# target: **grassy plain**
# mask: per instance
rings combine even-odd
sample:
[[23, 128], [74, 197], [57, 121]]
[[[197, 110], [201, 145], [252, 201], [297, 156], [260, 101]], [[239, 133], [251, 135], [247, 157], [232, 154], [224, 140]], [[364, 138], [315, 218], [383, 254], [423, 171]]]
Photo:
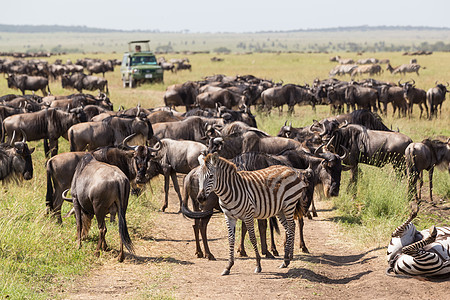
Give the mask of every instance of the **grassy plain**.
[[[45, 214], [46, 177], [43, 145], [41, 141], [29, 143], [37, 149], [33, 155], [34, 177], [31, 181], [0, 186], [0, 297], [13, 299], [26, 298], [47, 299], [64, 290], [64, 282], [117, 255], [116, 251], [102, 253], [98, 259], [93, 255], [98, 232], [94, 225], [88, 241], [83, 243], [81, 250], [77, 250], [75, 240], [76, 232], [74, 218], [63, 219], [63, 225], [58, 225]], [[140, 104], [145, 107], [162, 106], [165, 87], [190, 80], [199, 80], [204, 76], [216, 74], [237, 75], [249, 74], [286, 83], [311, 83], [317, 77], [324, 80], [335, 63], [328, 62], [330, 54], [281, 54], [222, 55], [224, 62], [210, 62], [211, 54], [201, 54], [188, 56], [194, 70], [175, 73], [166, 72], [164, 84], [144, 85], [134, 89], [123, 89], [118, 68], [112, 73], [105, 74], [109, 82], [110, 97], [116, 108], [121, 104], [128, 108]], [[359, 246], [386, 246], [392, 229], [402, 222], [407, 214], [406, 181], [398, 179], [390, 166], [379, 169], [361, 164], [362, 174], [356, 199], [346, 192], [348, 174], [344, 173], [340, 196], [332, 200], [337, 209], [335, 221], [345, 224], [344, 228], [357, 238]], [[450, 103], [445, 101], [440, 118], [429, 121], [418, 118], [418, 107], [414, 108], [412, 119], [404, 118], [392, 118], [392, 106], [384, 120], [385, 124], [406, 134], [417, 142], [427, 137], [450, 136]], [[152, 221], [162, 200], [160, 179], [152, 181], [154, 195], [148, 190], [139, 197], [131, 196], [127, 216], [132, 239], [136, 240], [145, 232], [150, 232], [155, 225]], [[313, 119], [322, 119], [330, 115], [328, 106], [320, 106], [315, 113], [309, 107], [296, 107], [294, 115], [288, 116], [284, 113], [280, 116], [274, 111], [271, 116], [257, 114], [258, 127], [275, 135], [286, 120], [291, 121], [295, 127], [310, 125]], [[414, 78], [418, 87], [426, 90], [434, 85], [435, 81], [445, 82], [450, 80], [450, 53], [436, 53], [430, 56], [418, 57], [419, 63], [426, 68], [420, 71], [420, 76], [410, 75], [402, 80]], [[439, 170], [435, 174], [435, 200], [442, 198], [447, 200], [450, 196], [450, 175]], [[398, 53], [366, 53], [364, 57], [390, 58], [392, 66], [405, 63], [410, 59]], [[119, 53], [105, 54], [76, 54], [49, 58], [50, 63], [58, 58], [75, 60], [82, 57], [121, 58]], [[116, 224], [108, 224], [107, 241], [112, 249], [118, 249], [119, 242]], [[422, 228], [434, 223], [441, 224], [450, 222], [433, 215], [418, 218], [418, 225]], [[56, 95], [69, 94], [74, 91], [63, 90], [59, 81], [51, 82], [51, 90]], [[378, 79], [396, 82], [401, 78], [385, 71]], [[7, 88], [5, 80], [0, 80], [0, 95], [17, 92]], [[60, 152], [68, 151], [68, 143], [60, 138]], [[360, 58], [354, 53], [339, 53], [343, 57]], [[181, 55], [167, 55], [165, 59], [184, 57]], [[63, 208], [66, 213], [71, 206], [64, 204]]]

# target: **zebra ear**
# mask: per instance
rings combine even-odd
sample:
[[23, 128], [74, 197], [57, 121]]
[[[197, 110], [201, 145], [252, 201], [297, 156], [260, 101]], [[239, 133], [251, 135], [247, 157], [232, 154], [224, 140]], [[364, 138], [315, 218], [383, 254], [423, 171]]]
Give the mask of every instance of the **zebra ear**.
[[199, 165], [202, 166], [205, 164], [205, 156], [203, 152], [201, 152], [198, 158]]

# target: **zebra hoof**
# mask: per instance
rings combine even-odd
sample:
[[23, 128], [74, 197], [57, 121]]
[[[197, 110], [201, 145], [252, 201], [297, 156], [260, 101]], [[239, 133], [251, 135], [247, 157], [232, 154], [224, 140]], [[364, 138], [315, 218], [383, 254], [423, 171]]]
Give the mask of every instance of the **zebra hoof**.
[[225, 276], [230, 274], [230, 270], [226, 269], [222, 272], [221, 276]]
[[257, 266], [255, 269], [254, 273], [261, 273], [262, 269], [261, 266]]

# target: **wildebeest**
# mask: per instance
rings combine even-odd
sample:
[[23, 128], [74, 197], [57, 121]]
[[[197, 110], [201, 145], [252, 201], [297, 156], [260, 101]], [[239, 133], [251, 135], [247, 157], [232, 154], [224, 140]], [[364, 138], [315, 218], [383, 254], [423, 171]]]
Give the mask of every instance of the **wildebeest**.
[[412, 80], [413, 82], [408, 81], [402, 84], [398, 82], [399, 86], [402, 86], [404, 94], [404, 98], [406, 99], [409, 117], [410, 117], [413, 111], [413, 104], [418, 104], [420, 109], [420, 114], [419, 118], [423, 117], [422, 116], [423, 111], [422, 104], [424, 105], [427, 114], [427, 118], [429, 118], [429, 114], [428, 107], [426, 101], [427, 99], [425, 90], [421, 89], [415, 87], [415, 82], [416, 81]]
[[393, 74], [397, 74], [406, 75], [406, 73], [413, 73], [415, 72], [418, 76], [419, 74], [419, 70], [421, 66], [418, 64], [403, 64], [399, 66], [394, 68], [389, 64], [388, 63], [386, 70], [390, 71]]
[[437, 117], [437, 109], [439, 105], [439, 114], [441, 114], [442, 104], [445, 101], [446, 97], [446, 93], [450, 91], [447, 89], [449, 85], [448, 81], [445, 87], [443, 84], [438, 84], [437, 80], [436, 83], [435, 81], [436, 87], [432, 88], [429, 89], [426, 94], [428, 104], [430, 108], [430, 117], [431, 119], [433, 115]]
[[181, 140], [179, 139], [201, 142], [205, 142], [206, 134], [209, 126], [217, 125], [222, 126], [225, 124], [223, 119], [210, 118], [212, 119], [194, 116], [178, 122], [173, 122], [159, 123], [153, 124], [154, 136], [160, 139], [164, 138], [168, 138], [176, 140]]
[[198, 142], [185, 140], [174, 140], [167, 138], [165, 138], [158, 141], [153, 147], [149, 147], [152, 156], [148, 170], [150, 179], [151, 178], [159, 174], [164, 175], [165, 182], [164, 186], [165, 198], [161, 211], [165, 211], [168, 205], [169, 179], [171, 179], [179, 198], [181, 208], [182, 199], [176, 175], [177, 173], [188, 174], [191, 170], [199, 165], [198, 158], [201, 152], [205, 153], [207, 149], [205, 145]]
[[[46, 156], [50, 153], [52, 157], [58, 153], [58, 141], [59, 137], [63, 136], [72, 125], [87, 121], [84, 112], [81, 108], [75, 109], [71, 112], [66, 112], [56, 109], [50, 108], [41, 111], [25, 114], [14, 115], [7, 118], [3, 121], [3, 125], [8, 136], [8, 142], [10, 142], [14, 131], [21, 132], [21, 129], [26, 135], [28, 140], [32, 141], [44, 139], [44, 149]], [[22, 134], [17, 134], [16, 138], [20, 139]]]
[[294, 105], [301, 103], [311, 104], [314, 109], [316, 101], [314, 95], [305, 87], [292, 84], [287, 84], [280, 87], [276, 87], [270, 88], [266, 90], [261, 93], [261, 98], [265, 108], [269, 113], [272, 107], [278, 107], [281, 115], [283, 105], [287, 104], [288, 108], [288, 112], [293, 114], [294, 110]]
[[50, 93], [49, 83], [47, 78], [40, 76], [17, 75], [13, 74], [9, 74], [7, 78], [8, 88], [14, 88], [19, 89], [24, 96], [26, 90], [36, 91], [40, 89], [45, 97], [47, 93]]
[[97, 245], [96, 254], [99, 255], [100, 249], [106, 250], [107, 246], [105, 237], [107, 230], [105, 222], [105, 216], [109, 213], [111, 208], [118, 211], [120, 241], [120, 247], [119, 260], [121, 263], [124, 259], [123, 244], [132, 253], [134, 253], [133, 245], [128, 232], [126, 221], [126, 213], [130, 189], [130, 184], [128, 179], [119, 168], [105, 163], [99, 162], [90, 154], [86, 154], [79, 163], [75, 171], [71, 185], [71, 191], [72, 199], [69, 199], [63, 195], [64, 200], [72, 201], [74, 206], [77, 228], [77, 235], [78, 247], [81, 248], [81, 240], [83, 236], [87, 236], [92, 218], [95, 216], [98, 224], [99, 232], [99, 240]]
[[108, 60], [106, 61], [93, 62], [87, 66], [87, 71], [89, 71], [90, 75], [100, 73], [104, 74], [103, 75], [104, 78], [105, 76], [105, 72], [112, 71], [114, 71], [114, 65], [112, 60]]
[[76, 89], [81, 94], [83, 89], [91, 91], [95, 91], [98, 90], [107, 94], [109, 94], [108, 86], [108, 82], [105, 78], [101, 77], [93, 76], [82, 73], [77, 73], [70, 76], [65, 75], [61, 77], [62, 88], [72, 88]]
[[90, 151], [102, 146], [117, 146], [128, 136], [135, 133], [145, 140], [150, 140], [153, 136], [153, 132], [152, 125], [147, 118], [133, 117], [125, 117], [111, 116], [99, 122], [88, 122], [74, 125], [68, 129], [68, 137], [70, 145], [70, 151], [84, 151], [86, 148]]
[[[442, 167], [450, 172], [450, 138], [445, 142], [434, 140], [426, 139], [419, 143], [413, 143], [409, 144], [405, 151], [406, 160], [409, 182], [409, 196], [417, 199], [421, 199], [421, 190], [423, 183], [423, 170], [427, 170], [429, 173], [429, 191], [430, 201], [433, 202], [432, 193], [433, 185], [432, 181], [433, 177], [434, 167]], [[417, 197], [417, 181], [420, 180], [419, 193]]]
[[[382, 110], [384, 115], [388, 114], [387, 113], [387, 104], [392, 102], [393, 110], [393, 117], [398, 108], [398, 117], [400, 117], [401, 112], [406, 117], [407, 105], [406, 101], [404, 97], [404, 92], [402, 87], [386, 85], [381, 88], [381, 91], [379, 97], [379, 102], [380, 110]], [[381, 107], [381, 103], [383, 103], [383, 110]]]
[[246, 102], [246, 97], [232, 91], [228, 89], [220, 89], [216, 91], [206, 92], [199, 94], [196, 98], [196, 102], [199, 107], [203, 109], [206, 108], [215, 108], [219, 104], [224, 106], [227, 108], [231, 109], [235, 107], [241, 108]]
[[353, 84], [347, 86], [345, 91], [345, 95], [347, 102], [347, 112], [348, 114], [350, 105], [355, 111], [357, 105], [359, 110], [363, 108], [377, 112], [378, 92], [374, 89]]
[[[64, 190], [69, 188], [77, 165], [86, 152], [66, 152], [55, 156], [48, 160], [46, 164], [47, 180], [47, 184], [46, 205], [48, 212], [53, 214], [57, 219], [61, 223], [61, 207], [63, 202], [62, 193]], [[147, 182], [146, 174], [149, 157], [146, 146], [128, 146], [127, 140], [133, 136], [129, 136], [122, 143], [128, 150], [121, 149], [113, 147], [105, 147], [97, 149], [91, 153], [96, 160], [117, 166], [125, 175], [129, 179], [132, 186]]]
[[198, 88], [195, 82], [188, 81], [182, 84], [177, 84], [168, 86], [164, 95], [164, 100], [165, 106], [171, 107], [180, 106], [186, 106], [186, 111], [190, 110], [195, 103], [198, 92]]
[[4, 143], [0, 143], [0, 182], [6, 183], [4, 182], [23, 180], [21, 179], [29, 180], [33, 177], [33, 168], [31, 154], [34, 152], [35, 148], [29, 148], [26, 142], [26, 135], [22, 133], [23, 138], [22, 141], [14, 142], [8, 144]]
[[339, 122], [333, 122], [330, 130], [323, 135], [325, 141], [329, 142], [334, 148], [336, 153], [343, 155], [343, 149], [348, 149], [349, 153], [343, 161], [343, 163], [349, 166], [352, 173], [350, 184], [357, 183], [358, 167], [358, 163], [362, 163], [381, 167], [388, 163], [392, 163], [395, 169], [399, 171], [404, 167], [405, 160], [404, 155], [406, 147], [412, 142], [411, 138], [398, 132], [391, 132], [374, 130], [370, 130], [360, 125], [346, 124], [339, 126]]

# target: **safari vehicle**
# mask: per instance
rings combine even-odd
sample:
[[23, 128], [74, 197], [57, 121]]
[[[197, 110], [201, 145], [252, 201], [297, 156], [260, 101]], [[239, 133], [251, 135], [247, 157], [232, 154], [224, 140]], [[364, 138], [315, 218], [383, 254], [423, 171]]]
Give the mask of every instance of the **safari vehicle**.
[[150, 51], [149, 40], [142, 40], [140, 41], [132, 41], [128, 43], [129, 51], [124, 53], [121, 68], [121, 74], [123, 83], [123, 87], [128, 87], [133, 88], [142, 83], [147, 82], [163, 82], [163, 69], [157, 63], [155, 55]]

